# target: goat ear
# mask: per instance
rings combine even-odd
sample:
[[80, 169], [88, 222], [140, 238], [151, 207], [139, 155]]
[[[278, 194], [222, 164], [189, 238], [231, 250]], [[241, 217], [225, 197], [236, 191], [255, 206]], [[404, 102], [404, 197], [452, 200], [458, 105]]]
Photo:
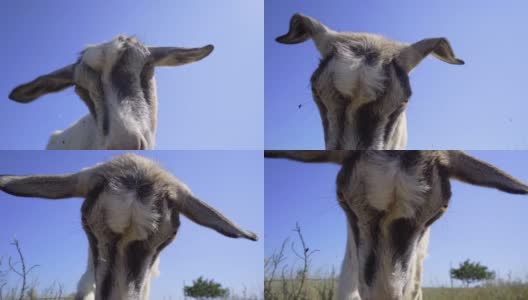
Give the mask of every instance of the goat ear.
[[214, 45], [209, 45], [199, 48], [187, 48], [165, 47], [149, 47], [150, 55], [153, 61], [155, 66], [177, 66], [186, 64], [201, 60], [209, 55], [214, 49]]
[[36, 175], [22, 176], [0, 175], [0, 190], [1, 190], [12, 195], [24, 197], [35, 197], [51, 199], [59, 199], [84, 196], [84, 190], [80, 182], [80, 173], [75, 174], [61, 175]]
[[303, 150], [299, 151], [293, 150], [264, 150], [264, 156], [268, 158], [283, 158], [297, 161], [315, 163], [334, 163], [341, 164], [346, 156], [346, 152], [341, 150]]
[[508, 193], [517, 194], [528, 194], [528, 185], [525, 184], [514, 178], [510, 175], [487, 163], [472, 157], [461, 151], [448, 151], [448, 158], [447, 167], [450, 177], [467, 183], [494, 188]]
[[73, 85], [74, 83], [73, 79], [74, 63], [65, 67], [48, 74], [40, 76], [31, 82], [21, 85], [12, 90], [9, 96], [10, 99], [21, 103], [27, 103], [32, 101], [45, 94], [56, 92], [60, 91]]
[[299, 14], [294, 14], [291, 19], [289, 26], [289, 30], [286, 34], [276, 38], [276, 41], [283, 44], [296, 44], [301, 43], [307, 40], [317, 34], [327, 32], [328, 28], [313, 18]]
[[190, 194], [186, 194], [185, 196], [174, 200], [177, 210], [194, 222], [198, 224], [212, 229], [226, 236], [234, 238], [245, 238], [250, 240], [257, 241], [258, 237], [255, 233], [241, 229], [219, 212], [207, 204]]
[[445, 38], [428, 38], [430, 39], [425, 39], [405, 47], [403, 49], [400, 53], [397, 58], [398, 61], [407, 72], [409, 72], [428, 55], [430, 54], [443, 61], [450, 64], [463, 65], [465, 61], [456, 58], [448, 40]]

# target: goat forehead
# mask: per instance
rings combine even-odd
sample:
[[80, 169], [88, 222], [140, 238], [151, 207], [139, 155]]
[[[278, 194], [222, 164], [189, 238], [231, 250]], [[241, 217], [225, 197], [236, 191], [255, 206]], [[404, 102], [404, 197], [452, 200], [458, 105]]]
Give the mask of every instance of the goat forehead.
[[402, 50], [405, 44], [390, 39], [384, 36], [376, 34], [370, 33], [364, 33], [346, 32], [342, 32], [337, 36], [336, 43], [340, 43], [352, 45], [359, 47], [368, 48], [379, 51], [382, 56], [387, 57], [394, 57], [398, 52]]
[[[92, 186], [85, 202], [89, 202], [90, 199], [95, 200], [102, 194], [113, 197], [121, 195], [129, 200], [134, 200], [144, 205], [152, 206], [157, 199], [165, 197], [177, 197], [179, 193], [190, 193], [190, 190], [173, 176], [161, 168], [158, 164], [151, 160], [132, 153], [127, 153], [114, 158], [110, 161], [96, 165], [91, 176], [99, 179], [95, 180], [97, 183]], [[91, 209], [85, 209], [86, 213]], [[88, 203], [92, 205], [95, 203]]]
[[135, 173], [139, 171], [147, 172], [147, 170], [151, 177], [155, 174], [159, 174], [164, 173], [167, 177], [168, 175], [155, 161], [133, 153], [127, 153], [120, 155], [105, 163], [103, 169], [111, 176], [114, 174], [120, 174]]
[[166, 193], [158, 186], [148, 180], [126, 177], [109, 179], [104, 186], [94, 198], [85, 200], [92, 207], [84, 207], [83, 216], [93, 232], [100, 238], [106, 239], [118, 235], [124, 244], [133, 241], [148, 241], [154, 245], [161, 243], [168, 237], [172, 236], [179, 225], [178, 214]]
[[95, 70], [100, 72], [116, 63], [124, 51], [133, 49], [138, 54], [136, 58], [140, 58], [148, 56], [149, 52], [146, 47], [134, 38], [127, 38], [123, 36], [119, 36], [108, 42], [97, 45], [92, 45], [85, 48], [81, 54], [81, 61], [85, 63]]
[[450, 196], [450, 190], [448, 178], [442, 177], [434, 163], [434, 156], [420, 151], [409, 151], [405, 153], [385, 151], [369, 151], [364, 153], [354, 162], [344, 166], [338, 177], [337, 188], [339, 200], [345, 202], [352, 208], [364, 213], [358, 213], [359, 218], [369, 218], [368, 210], [382, 211], [394, 216], [390, 219], [397, 218], [418, 218], [422, 221], [427, 221], [429, 214], [434, 213], [443, 206], [447, 204]]
[[105, 224], [113, 233], [120, 234], [127, 234], [131, 240], [145, 240], [153, 233], [157, 231], [159, 222], [162, 217], [163, 211], [154, 208], [155, 203], [162, 199], [149, 199], [146, 197], [141, 197], [133, 190], [116, 192], [112, 191], [106, 191], [100, 195], [98, 201], [101, 206], [101, 211], [105, 216]]
[[312, 86], [320, 95], [325, 105], [332, 105], [337, 100], [332, 95], [337, 93], [350, 99], [352, 106], [347, 109], [351, 112], [355, 112], [357, 108], [372, 101], [383, 102], [382, 110], [386, 109], [388, 114], [393, 111], [393, 107], [408, 99], [411, 95], [411, 91], [408, 76], [394, 60], [394, 48], [384, 42], [373, 41], [361, 35], [360, 37], [348, 38], [337, 40], [334, 45], [334, 52], [324, 57], [319, 66], [313, 74], [311, 80]]
[[412, 164], [407, 162], [405, 158], [396, 153], [392, 153], [381, 151], [372, 151], [362, 157], [352, 168], [351, 175], [347, 181], [343, 182], [344, 191], [351, 196], [365, 196], [372, 207], [382, 211], [388, 207], [388, 203], [375, 199], [382, 194], [389, 193], [388, 197], [394, 197], [401, 192], [406, 197], [408, 193], [419, 192], [417, 191], [411, 191], [413, 185], [422, 186], [422, 175], [416, 162]]

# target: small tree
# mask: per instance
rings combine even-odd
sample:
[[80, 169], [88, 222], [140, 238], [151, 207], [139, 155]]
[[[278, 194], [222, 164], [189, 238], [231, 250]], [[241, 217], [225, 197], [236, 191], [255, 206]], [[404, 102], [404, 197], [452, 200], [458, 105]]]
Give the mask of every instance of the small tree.
[[184, 292], [185, 296], [199, 299], [203, 299], [223, 297], [227, 297], [229, 294], [229, 290], [225, 288], [222, 288], [221, 284], [217, 283], [212, 280], [203, 279], [201, 275], [197, 280], [194, 280], [192, 286], [184, 286]]
[[[25, 261], [18, 239], [13, 239], [11, 245], [15, 246], [19, 256], [20, 261], [16, 263], [12, 263], [11, 257], [9, 257], [8, 262], [9, 267], [11, 271], [20, 276], [22, 280], [22, 284], [20, 289], [19, 300], [23, 300], [26, 295], [28, 288], [29, 288], [27, 283], [28, 275], [33, 269], [40, 265], [34, 265], [28, 268]], [[21, 264], [20, 268], [15, 267], [17, 264]]]
[[495, 277], [495, 273], [491, 271], [488, 271], [488, 267], [484, 266], [477, 262], [472, 262], [468, 259], [461, 263], [457, 269], [453, 268], [450, 271], [451, 277], [456, 279], [462, 281], [466, 287], [475, 282], [492, 279]]

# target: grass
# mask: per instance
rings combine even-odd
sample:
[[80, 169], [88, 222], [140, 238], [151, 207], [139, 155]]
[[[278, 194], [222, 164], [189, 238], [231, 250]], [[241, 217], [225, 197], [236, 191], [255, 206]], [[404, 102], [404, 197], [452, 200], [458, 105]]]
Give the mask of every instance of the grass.
[[442, 300], [446, 299], [455, 300], [508, 300], [523, 300], [528, 299], [528, 283], [510, 282], [502, 282], [498, 284], [490, 284], [482, 287], [472, 288], [423, 288], [423, 295], [425, 300]]
[[[305, 282], [297, 299], [316, 299], [327, 300], [336, 299], [335, 294], [335, 289], [337, 281], [336, 279], [329, 278], [317, 279], [305, 278]], [[279, 279], [271, 281], [271, 288], [265, 296], [265, 300], [289, 300], [296, 297], [292, 296], [295, 287], [299, 287], [299, 279]]]

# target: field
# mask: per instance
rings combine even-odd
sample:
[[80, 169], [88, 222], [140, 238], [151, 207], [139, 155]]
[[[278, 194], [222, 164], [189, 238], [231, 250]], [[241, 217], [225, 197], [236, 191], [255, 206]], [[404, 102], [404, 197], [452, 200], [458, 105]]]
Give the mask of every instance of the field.
[[424, 288], [423, 291], [425, 300], [433, 300], [448, 299], [457, 300], [459, 299], [470, 300], [523, 300], [528, 299], [528, 284], [514, 283], [504, 283], [497, 285], [490, 285], [485, 287], [473, 288]]
[[[528, 283], [499, 281], [499, 282], [490, 283], [485, 286], [476, 288], [447, 288], [443, 287], [439, 288], [423, 288], [424, 300], [521, 300], [528, 300]], [[305, 279], [302, 290], [298, 294], [297, 299], [295, 296], [298, 291], [297, 289], [300, 285], [300, 279], [292, 280], [273, 280], [271, 286], [271, 292], [266, 294], [265, 300], [280, 300], [293, 299], [306, 300], [310, 299], [327, 300], [336, 300], [335, 289], [337, 283], [337, 279]]]

